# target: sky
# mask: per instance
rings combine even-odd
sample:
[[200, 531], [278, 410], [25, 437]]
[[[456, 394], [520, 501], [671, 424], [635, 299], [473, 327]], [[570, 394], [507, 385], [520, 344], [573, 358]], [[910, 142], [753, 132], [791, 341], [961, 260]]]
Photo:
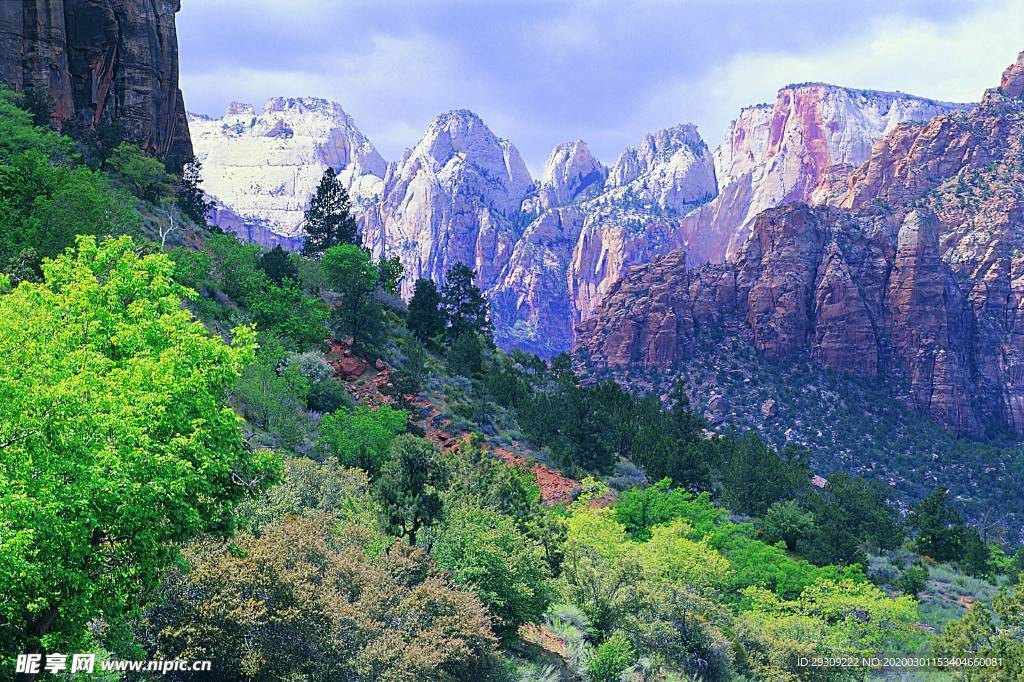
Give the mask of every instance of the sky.
[[270, 96], [317, 96], [339, 101], [387, 160], [396, 160], [405, 148], [414, 146], [433, 117], [450, 109], [473, 109], [498, 136], [512, 140], [537, 178], [552, 147], [561, 142], [583, 138], [598, 158], [610, 165], [625, 146], [638, 144], [645, 133], [685, 122], [696, 123], [709, 146], [715, 147], [741, 107], [774, 100], [777, 89], [792, 82], [821, 81], [847, 86], [906, 92], [948, 101], [976, 101], [1024, 47], [1024, 1], [1015, 0], [633, 0], [573, 2], [560, 0], [183, 0], [178, 20], [182, 86], [188, 110], [218, 116], [232, 99], [261, 106]]

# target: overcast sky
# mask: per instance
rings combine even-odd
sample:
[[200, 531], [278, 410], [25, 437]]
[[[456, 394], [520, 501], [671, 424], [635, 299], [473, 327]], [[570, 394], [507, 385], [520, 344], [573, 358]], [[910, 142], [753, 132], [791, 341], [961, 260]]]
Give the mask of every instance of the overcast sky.
[[952, 101], [976, 101], [1024, 47], [1024, 1], [1011, 0], [704, 0], [588, 2], [507, 0], [184, 0], [178, 20], [183, 91], [189, 111], [219, 115], [231, 99], [261, 105], [269, 96], [321, 96], [339, 101], [389, 161], [414, 144], [435, 114], [458, 108], [474, 109], [495, 133], [514, 142], [536, 176], [553, 145], [580, 137], [604, 163], [612, 163], [624, 146], [639, 143], [644, 133], [684, 122], [696, 122], [709, 146], [717, 146], [725, 128], [742, 105], [772, 101], [778, 88], [792, 82], [823, 81], [849, 86], [900, 91]]

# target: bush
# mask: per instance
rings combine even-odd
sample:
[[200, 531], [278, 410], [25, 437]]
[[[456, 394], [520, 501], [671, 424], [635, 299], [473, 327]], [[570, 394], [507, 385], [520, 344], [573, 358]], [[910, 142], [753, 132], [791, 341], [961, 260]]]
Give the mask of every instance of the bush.
[[618, 682], [628, 667], [633, 657], [634, 653], [628, 639], [621, 632], [617, 632], [596, 648], [593, 656], [586, 665], [586, 672], [592, 682]]

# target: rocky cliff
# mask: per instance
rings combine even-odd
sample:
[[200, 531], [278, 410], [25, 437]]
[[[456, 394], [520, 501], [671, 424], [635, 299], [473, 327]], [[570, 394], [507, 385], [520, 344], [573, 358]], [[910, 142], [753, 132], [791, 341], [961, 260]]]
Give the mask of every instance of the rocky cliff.
[[214, 222], [223, 228], [253, 239], [265, 246], [300, 244], [304, 212], [327, 167], [334, 169], [359, 210], [371, 210], [379, 199], [387, 166], [385, 161], [339, 104], [316, 98], [272, 98], [258, 111], [250, 104], [232, 103], [221, 118], [189, 115], [196, 155], [203, 163], [205, 188], [222, 205], [214, 214]]
[[600, 312], [577, 328], [577, 353], [582, 362], [596, 371], [626, 372], [635, 367], [658, 368], [666, 373], [691, 359], [702, 334], [721, 328], [745, 339], [764, 355], [783, 360], [810, 360], [818, 366], [851, 375], [882, 378], [905, 403], [956, 433], [976, 433], [999, 426], [1024, 434], [1024, 184], [1024, 102], [1017, 87], [1022, 61], [1005, 73], [1001, 87], [987, 92], [978, 108], [941, 115], [925, 123], [899, 124], [872, 148], [869, 159], [849, 176], [843, 194], [831, 193], [833, 208], [794, 204], [762, 212], [752, 222], [751, 233], [728, 263], [690, 268], [682, 249], [633, 271], [611, 289]]
[[55, 126], [72, 119], [88, 126], [116, 120], [127, 126], [129, 136], [140, 141], [148, 151], [178, 164], [191, 157], [192, 149], [182, 96], [178, 86], [178, 50], [174, 16], [180, 8], [180, 0], [4, 0], [0, 5], [0, 79], [16, 90], [46, 89], [54, 101], [53, 120]]
[[738, 251], [749, 234], [753, 218], [766, 209], [795, 201], [809, 202], [824, 179], [843, 181], [855, 166], [867, 160], [874, 142], [903, 122], [928, 120], [937, 115], [968, 107], [899, 93], [846, 88], [827, 84], [813, 83], [788, 86], [779, 90], [774, 105], [758, 105], [743, 109], [727, 130], [722, 144], [714, 151], [720, 198], [683, 219], [680, 229], [691, 263], [721, 262]]

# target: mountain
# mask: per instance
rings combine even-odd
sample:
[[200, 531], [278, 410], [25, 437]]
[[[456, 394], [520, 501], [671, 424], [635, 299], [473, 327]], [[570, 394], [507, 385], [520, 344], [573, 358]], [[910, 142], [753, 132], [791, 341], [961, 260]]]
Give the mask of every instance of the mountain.
[[216, 213], [218, 224], [263, 244], [299, 248], [301, 213], [326, 165], [343, 171], [343, 181], [355, 195], [366, 243], [376, 255], [399, 255], [406, 267], [405, 294], [418, 276], [440, 280], [456, 260], [474, 267], [491, 305], [499, 344], [549, 357], [571, 349], [575, 325], [591, 316], [611, 287], [630, 268], [684, 246], [692, 262], [720, 262], [739, 247], [758, 212], [793, 200], [826, 202], [828, 192], [868, 157], [873, 142], [902, 122], [921, 120], [964, 107], [901, 94], [807, 84], [780, 89], [774, 106], [760, 105], [742, 110], [720, 146], [712, 152], [692, 124], [684, 124], [645, 135], [638, 145], [626, 148], [611, 167], [604, 166], [580, 139], [553, 148], [540, 179], [534, 182], [513, 144], [495, 135], [478, 116], [466, 110], [447, 112], [431, 122], [418, 144], [388, 167], [373, 150], [373, 161], [353, 162], [345, 154], [330, 162], [318, 151], [332, 134], [353, 149], [373, 149], [343, 112], [316, 121], [278, 123], [281, 114], [263, 115], [258, 124], [249, 109], [212, 120], [197, 116], [192, 118], [197, 150], [205, 162], [206, 188], [223, 204]]
[[386, 163], [369, 140], [360, 132], [349, 115], [336, 103], [314, 98], [271, 98], [258, 113], [250, 104], [232, 103], [220, 119], [189, 114], [196, 155], [203, 163], [204, 188], [217, 199], [219, 204], [212, 220], [221, 227], [242, 234], [266, 246], [272, 246], [282, 237], [299, 242], [304, 212], [327, 167], [333, 168], [357, 205], [371, 205], [379, 199], [386, 170]]
[[867, 160], [874, 142], [903, 122], [928, 120], [937, 115], [972, 106], [937, 101], [900, 93], [846, 88], [822, 83], [790, 85], [779, 90], [774, 106], [760, 105], [744, 108], [727, 129], [723, 143], [715, 150], [715, 165], [720, 193], [716, 200], [687, 216], [680, 227], [691, 263], [721, 262], [738, 250], [749, 234], [754, 217], [763, 211], [793, 201], [810, 202], [819, 183], [826, 178], [845, 178], [854, 167]]
[[636, 370], [659, 373], [666, 383], [682, 364], [693, 362], [706, 335], [732, 334], [764, 356], [785, 362], [808, 360], [821, 369], [880, 380], [906, 405], [956, 434], [1024, 433], [1024, 190], [1024, 100], [1021, 96], [1024, 53], [1005, 73], [1000, 87], [986, 92], [979, 107], [966, 111], [955, 110], [922, 123], [901, 123], [875, 144], [868, 159], [842, 183], [826, 179], [829, 206], [815, 207], [797, 203], [762, 212], [753, 220], [750, 235], [725, 264], [692, 266], [682, 249], [634, 270], [613, 287], [599, 312], [577, 328], [576, 357], [593, 371], [624, 375]]
[[405, 293], [411, 293], [411, 282], [419, 276], [441, 281], [448, 268], [460, 261], [472, 266], [478, 273], [478, 284], [485, 289], [493, 285], [522, 233], [521, 206], [534, 183], [518, 151], [509, 141], [497, 137], [476, 114], [466, 110], [456, 110], [438, 116], [431, 122], [420, 142], [387, 171], [379, 207], [364, 216], [364, 241], [376, 254], [399, 255], [406, 267]]
[[178, 86], [178, 52], [175, 19], [181, 0], [6, 0], [0, 4], [0, 79], [15, 90], [46, 89], [53, 98], [53, 125], [72, 119], [88, 126], [117, 120], [125, 125], [131, 138], [140, 140], [148, 151], [180, 165], [193, 155], [182, 95]]

